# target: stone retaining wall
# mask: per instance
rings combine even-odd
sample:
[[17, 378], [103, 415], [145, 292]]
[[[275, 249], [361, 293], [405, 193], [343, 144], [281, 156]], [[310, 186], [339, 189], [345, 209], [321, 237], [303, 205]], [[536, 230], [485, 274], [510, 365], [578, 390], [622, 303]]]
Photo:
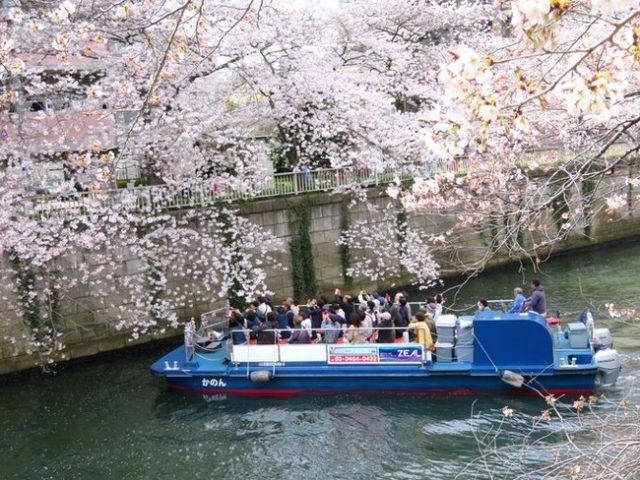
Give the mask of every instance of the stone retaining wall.
[[[311, 217], [310, 230], [317, 281], [320, 292], [331, 295], [336, 287], [344, 288], [340, 253], [336, 241], [340, 234], [341, 217], [347, 210], [351, 224], [364, 220], [371, 225], [381, 222], [396, 221], [380, 215], [392, 201], [379, 189], [370, 189], [367, 193], [369, 197], [369, 205], [359, 202], [352, 205], [350, 197], [344, 194], [313, 194], [243, 203], [240, 207], [241, 215], [265, 228], [284, 242], [285, 248], [274, 256], [288, 269], [272, 269], [268, 274], [268, 287], [279, 297], [292, 295], [294, 290], [291, 272], [292, 259], [288, 247], [292, 232], [296, 205], [305, 202], [309, 205]], [[159, 338], [180, 335], [176, 330], [170, 330], [133, 341], [129, 333], [115, 330], [108, 306], [121, 300], [117, 296], [105, 297], [94, 296], [86, 286], [76, 286], [61, 301], [62, 326], [66, 358], [77, 358], [122, 348]], [[612, 216], [601, 211], [593, 217], [590, 226], [580, 225], [567, 240], [553, 247], [555, 252], [587, 247], [626, 238], [640, 234], [640, 212], [638, 202], [630, 202], [626, 209]], [[0, 375], [33, 367], [38, 363], [38, 358], [23, 351], [18, 340], [28, 331], [15, 311], [8, 310], [6, 306], [0, 306]], [[500, 230], [489, 231], [485, 229], [470, 233], [461, 240], [455, 252], [440, 252], [437, 257], [444, 276], [462, 274], [459, 263], [451, 261], [452, 256], [469, 264], [481, 257], [493, 234], [500, 234]], [[436, 233], [446, 231], [454, 225], [456, 215], [410, 215], [407, 220], [413, 226], [422, 228], [425, 232]], [[392, 285], [409, 284], [410, 278], [389, 278], [386, 284], [372, 284], [364, 279], [355, 279], [348, 290], [357, 291], [361, 288], [387, 289]], [[179, 316], [183, 321], [220, 306], [220, 302], [206, 301], [178, 311]], [[138, 275], [146, 267], [139, 259], [125, 257], [118, 266], [118, 275]], [[489, 267], [515, 261], [507, 255], [496, 255], [489, 263]], [[605, 190], [612, 182], [624, 182], [623, 177], [612, 176], [598, 187]], [[72, 270], [76, 261], [91, 261], [90, 256], [81, 255], [65, 263]], [[551, 232], [557, 228], [549, 212], [548, 227]], [[536, 251], [542, 257], [551, 253], [547, 247]], [[582, 201], [574, 197], [568, 207], [573, 208]], [[12, 296], [12, 292], [0, 290], [2, 296]], [[534, 234], [529, 240], [529, 247], [537, 240]]]

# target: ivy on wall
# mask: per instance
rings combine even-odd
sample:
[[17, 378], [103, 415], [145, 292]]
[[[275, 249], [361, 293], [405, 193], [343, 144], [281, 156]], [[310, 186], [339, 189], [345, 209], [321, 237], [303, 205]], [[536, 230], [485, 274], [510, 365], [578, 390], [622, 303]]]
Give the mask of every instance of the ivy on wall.
[[[227, 296], [229, 305], [233, 308], [242, 310], [248, 306], [245, 295], [240, 295], [237, 293], [244, 289], [237, 278], [235, 277]], [[220, 220], [223, 226], [223, 234], [224, 240], [227, 245], [237, 245], [236, 239], [234, 238], [236, 233], [233, 229], [228, 211], [223, 210], [220, 215]], [[237, 265], [241, 264], [241, 253], [238, 247], [233, 251], [232, 258], [233, 264]]]
[[584, 229], [584, 233], [588, 238], [591, 234], [592, 228], [593, 199], [594, 199], [593, 195], [596, 189], [596, 181], [589, 179], [583, 179], [581, 186], [581, 194], [585, 218], [586, 222]]
[[15, 278], [17, 282], [17, 292], [23, 312], [23, 318], [26, 325], [33, 329], [40, 329], [43, 325], [43, 320], [40, 314], [40, 301], [36, 289], [36, 274], [31, 266], [22, 262], [17, 255], [9, 252], [8, 259], [15, 273]]
[[[9, 252], [7, 256], [10, 265], [14, 272], [16, 283], [16, 291], [22, 311], [23, 322], [30, 330], [32, 346], [38, 350], [41, 356], [42, 367], [47, 370], [45, 357], [51, 363], [51, 357], [58, 344], [56, 322], [61, 319], [59, 282], [61, 273], [57, 267], [50, 269], [36, 269], [13, 252]], [[37, 292], [38, 284], [47, 285], [42, 296]]]
[[[405, 249], [408, 225], [407, 220], [407, 215], [405, 210], [401, 208], [398, 212], [396, 216], [396, 237], [399, 245], [401, 249]], [[405, 274], [405, 270], [402, 264], [400, 264], [400, 276], [403, 276]]]
[[[633, 182], [628, 181], [630, 182], [627, 182], [627, 204], [629, 215], [633, 214], [632, 213], [633, 207]], [[628, 164], [627, 178], [632, 179], [630, 178], [633, 178], [632, 164]]]
[[407, 225], [407, 213], [402, 209], [398, 211], [396, 217], [397, 233], [397, 237], [398, 243], [403, 247], [406, 241]]
[[294, 289], [294, 295], [300, 299], [315, 295], [317, 291], [317, 285], [312, 245], [310, 233], [311, 219], [311, 204], [306, 200], [295, 205], [292, 209], [295, 217], [291, 224], [292, 237], [290, 243], [290, 249], [292, 260], [292, 277]]
[[564, 195], [563, 195], [552, 201], [551, 205], [552, 213], [552, 218], [559, 232], [561, 230], [563, 225], [567, 221], [564, 217], [569, 211], [568, 198]]
[[48, 288], [47, 298], [49, 323], [51, 327], [55, 329], [55, 320], [61, 320], [61, 316], [60, 307], [61, 303], [60, 292], [58, 284], [62, 275], [61, 271], [57, 268], [49, 272], [47, 280]]
[[[350, 287], [353, 282], [353, 278], [348, 273], [351, 266], [352, 257], [350, 247], [347, 243], [340, 243], [339, 248], [342, 276], [345, 287]], [[351, 222], [350, 211], [345, 201], [341, 206], [340, 227], [340, 236], [344, 235], [350, 228]]]

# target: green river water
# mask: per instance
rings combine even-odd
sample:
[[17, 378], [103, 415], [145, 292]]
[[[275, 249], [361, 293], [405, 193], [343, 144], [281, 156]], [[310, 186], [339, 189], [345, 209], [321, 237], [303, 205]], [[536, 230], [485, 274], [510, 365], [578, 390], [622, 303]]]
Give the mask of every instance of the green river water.
[[[489, 478], [489, 471], [498, 478], [510, 478], [515, 470], [513, 464], [519, 457], [533, 465], [542, 465], [552, 460], [544, 448], [533, 447], [521, 458], [518, 445], [531, 423], [531, 417], [547, 407], [542, 399], [513, 397], [463, 397], [349, 396], [266, 399], [222, 398], [168, 391], [163, 381], [150, 375], [148, 366], [171, 346], [155, 351], [129, 354], [67, 368], [54, 377], [29, 376], [12, 380], [0, 386], [0, 479], [256, 479], [424, 479]], [[639, 307], [640, 243], [636, 242], [591, 252], [557, 258], [542, 265], [541, 277], [547, 290], [550, 311], [559, 310], [569, 317], [589, 305], [596, 311], [596, 324], [612, 329], [616, 348], [622, 353], [623, 369], [617, 387], [606, 392], [612, 403], [596, 407], [605, 412], [627, 394], [637, 401], [634, 384], [640, 376], [640, 324], [635, 326], [606, 318], [605, 302], [627, 307]], [[455, 308], [474, 303], [478, 297], [507, 298], [515, 285], [523, 286], [523, 275], [514, 268], [486, 273], [469, 283], [458, 296]], [[497, 445], [502, 456], [463, 469], [479, 454], [474, 434], [498, 426], [503, 430]], [[501, 410], [507, 404], [516, 411], [513, 418], [505, 420]], [[559, 435], [551, 435], [540, 445], [561, 442]], [[576, 434], [589, 427], [575, 421]], [[525, 273], [526, 281], [532, 277], [531, 271]], [[548, 428], [558, 428], [553, 421]]]

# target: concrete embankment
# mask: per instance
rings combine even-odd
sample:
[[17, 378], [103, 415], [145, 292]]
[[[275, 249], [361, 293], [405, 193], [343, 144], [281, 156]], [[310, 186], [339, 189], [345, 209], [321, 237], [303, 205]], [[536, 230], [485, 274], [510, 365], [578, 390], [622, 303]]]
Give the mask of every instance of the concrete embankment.
[[[396, 222], [400, 216], [412, 226], [436, 234], [453, 229], [456, 222], [456, 212], [418, 215], [402, 213], [397, 204], [379, 189], [368, 190], [369, 202], [351, 204], [351, 197], [345, 194], [310, 194], [249, 202], [240, 205], [241, 214], [281, 239], [285, 248], [274, 256], [286, 270], [280, 267], [268, 270], [268, 285], [278, 298], [294, 294], [294, 272], [296, 262], [289, 247], [293, 238], [300, 233], [300, 212], [304, 210], [307, 220], [304, 224], [310, 240], [310, 250], [303, 253], [313, 260], [317, 291], [331, 296], [336, 286], [350, 292], [365, 288], [385, 290], [394, 286], [410, 284], [411, 279], [402, 274], [374, 284], [363, 279], [354, 279], [351, 285], [345, 285], [344, 269], [348, 260], [336, 242], [345, 226], [365, 223], [374, 228], [382, 222]], [[148, 342], [152, 340], [180, 335], [180, 331], [168, 329], [161, 333], [132, 340], [130, 332], [115, 330], [113, 313], [120, 305], [116, 296], [103, 297], [96, 295], [91, 286], [76, 285], [62, 296], [59, 305], [60, 320], [58, 327], [65, 345], [64, 354], [66, 359], [76, 359]], [[544, 231], [531, 233], [522, 239], [524, 245], [542, 259], [551, 254], [566, 253], [577, 249], [594, 248], [640, 235], [640, 208], [633, 192], [629, 192], [629, 200], [626, 208], [611, 214], [592, 205], [593, 213], [586, 224], [577, 226], [565, 240], [550, 247], [533, 247], [543, 243], [546, 237], [553, 237], [561, 226], [557, 214], [583, 204], [584, 200], [577, 195], [558, 207], [558, 211], [549, 211]], [[30, 328], [25, 324], [24, 313], [7, 307], [10, 302], [0, 308], [0, 375], [36, 367], [40, 358], [29, 345]], [[459, 276], [467, 273], [485, 254], [492, 240], [503, 234], [501, 227], [468, 230], [457, 242], [454, 249], [438, 252], [435, 259], [442, 265], [442, 276]], [[103, 278], [104, 282], [117, 281], [123, 277], [140, 274], [147, 267], [139, 258], [119, 258], [118, 272], [115, 278]], [[198, 301], [176, 311], [182, 321], [221, 305], [214, 301]], [[597, 198], [610, 190], [612, 184], [623, 185], [625, 175], [613, 174], [597, 185], [584, 189]], [[488, 261], [487, 268], [518, 261], [506, 252], [499, 252]], [[2, 293], [8, 298], [17, 295], [5, 287]], [[82, 253], [82, 261], [92, 262], [91, 255]], [[70, 259], [67, 265], [71, 270], [78, 259]]]

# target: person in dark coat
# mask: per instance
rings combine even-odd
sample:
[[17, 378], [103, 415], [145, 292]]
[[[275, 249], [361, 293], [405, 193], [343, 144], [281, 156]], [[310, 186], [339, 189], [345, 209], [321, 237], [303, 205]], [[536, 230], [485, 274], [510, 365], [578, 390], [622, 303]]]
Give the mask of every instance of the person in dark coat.
[[[401, 326], [401, 332], [408, 331], [410, 341], [414, 341], [414, 335], [413, 331], [402, 327], [408, 327], [410, 323], [411, 319], [411, 311], [406, 297], [402, 296], [399, 300], [400, 308], [399, 307], [400, 324], [396, 323], [396, 327]], [[396, 337], [398, 333], [398, 329], [396, 329]]]
[[533, 311], [542, 315], [546, 315], [546, 294], [544, 288], [541, 284], [540, 279], [535, 279], [531, 281], [532, 291], [530, 298], [526, 299], [524, 303], [524, 307], [526, 311]]
[[400, 311], [401, 306], [399, 302], [399, 297], [397, 297], [396, 300], [391, 307], [389, 312], [391, 316], [392, 325], [395, 327], [395, 337], [399, 339], [402, 335], [403, 329], [399, 328], [403, 321]]
[[317, 301], [314, 299], [310, 302], [309, 309], [309, 316], [311, 321], [312, 331], [312, 337], [314, 340], [317, 336], [317, 331], [321, 328], [322, 320], [322, 311], [325, 306], [325, 302], [321, 299]]
[[256, 329], [256, 343], [261, 345], [276, 344], [278, 340], [278, 324], [276, 315], [273, 311], [268, 312], [266, 317], [266, 321], [260, 323], [260, 324]]
[[401, 318], [400, 326], [406, 327], [410, 324], [411, 313], [406, 297], [401, 297], [399, 301], [400, 305], [399, 313]]
[[394, 343], [395, 339], [394, 330], [390, 327], [393, 327], [391, 316], [390, 312], [383, 312], [379, 317], [379, 319], [375, 327], [381, 329], [378, 330], [377, 343]]
[[355, 307], [353, 299], [350, 295], [343, 295], [339, 289], [335, 289], [335, 296], [334, 303], [338, 304], [344, 312], [345, 316], [345, 321], [350, 318], [351, 314], [355, 312]]
[[239, 322], [244, 320], [240, 316], [240, 320], [235, 316], [231, 316], [229, 321], [230, 337], [232, 345], [239, 345], [247, 343], [247, 339], [248, 333], [243, 327], [243, 325]]
[[290, 325], [289, 324], [289, 318], [287, 314], [286, 308], [284, 306], [280, 306], [277, 310], [277, 318], [278, 328], [280, 331], [281, 338], [289, 338], [291, 333], [289, 329]]

